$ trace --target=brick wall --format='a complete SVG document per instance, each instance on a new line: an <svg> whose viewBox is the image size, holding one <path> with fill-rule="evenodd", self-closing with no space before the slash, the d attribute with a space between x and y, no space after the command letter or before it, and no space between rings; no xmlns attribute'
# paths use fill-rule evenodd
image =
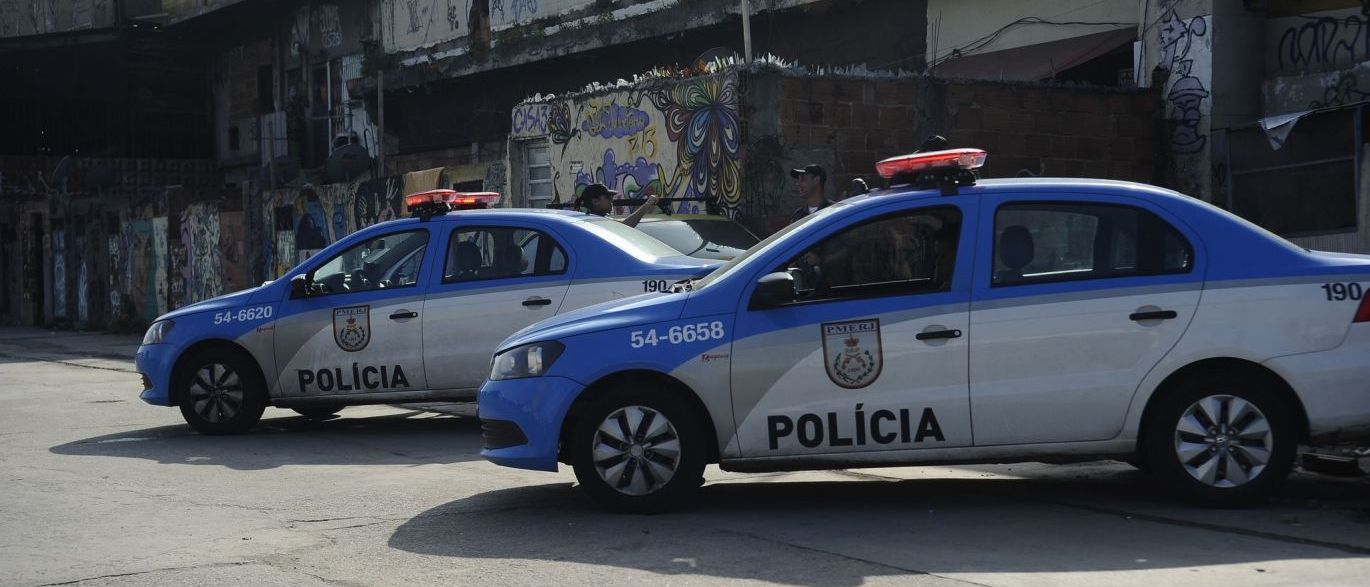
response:
<svg viewBox="0 0 1370 587"><path fill-rule="evenodd" d="M1153 183L1161 182L1162 145L1159 141L1159 96L1153 91L1120 92L1115 90L959 82L946 85L945 104L948 134L954 146L973 146L986 149L990 155L982 175L988 177L1039 176L1104 178Z"/></svg>
<svg viewBox="0 0 1370 587"><path fill-rule="evenodd" d="M780 80L779 135L784 147L794 151L818 151L831 150L833 166L828 169L828 197L839 197L854 178L861 177L873 183L875 162L885 158L914 150L921 141L912 131L926 118L926 102L919 99L921 89L913 83L901 83L829 78L786 78ZM815 161L828 158L818 156Z"/></svg>
<svg viewBox="0 0 1370 587"><path fill-rule="evenodd" d="M862 177L874 188L879 182L873 166L880 159L913 151L930 134L946 135L953 147L980 147L990 152L982 175L986 177L1040 176L1109 178L1154 183L1162 182L1163 146L1159 141L1159 97L1154 89L1140 91L929 79L879 80L787 76L780 79L776 110L779 138L788 159L798 152L829 167L828 197L842 197L853 178ZM752 112L763 116L770 106L753 103Z"/></svg>

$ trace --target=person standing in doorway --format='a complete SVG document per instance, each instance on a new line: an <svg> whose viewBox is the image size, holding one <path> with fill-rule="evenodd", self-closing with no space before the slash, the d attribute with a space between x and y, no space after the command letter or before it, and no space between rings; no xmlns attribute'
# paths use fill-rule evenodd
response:
<svg viewBox="0 0 1370 587"><path fill-rule="evenodd" d="M826 184L826 173L823 167L816 164L810 164L800 169L793 169L790 173L791 177L795 179L796 190L803 203L793 214L791 221L795 221L814 213L834 203L824 196Z"/></svg>

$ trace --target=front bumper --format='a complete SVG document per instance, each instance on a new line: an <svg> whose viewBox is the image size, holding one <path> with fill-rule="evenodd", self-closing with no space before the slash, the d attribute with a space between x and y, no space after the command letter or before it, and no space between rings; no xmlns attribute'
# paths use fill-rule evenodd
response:
<svg viewBox="0 0 1370 587"><path fill-rule="evenodd" d="M163 343L140 346L135 356L135 363L137 371L142 375L144 382L144 389L139 396L143 401L153 405L164 406L173 406L170 391L171 372L176 356L174 350L171 345Z"/></svg>
<svg viewBox="0 0 1370 587"><path fill-rule="evenodd" d="M557 472L557 459L561 428L569 407L583 390L584 386L572 380L560 377L544 376L500 381L486 381L478 393L479 415L482 421L500 429L508 429L512 425L521 432L527 441L517 445L482 449L481 456L499 465L517 468ZM495 445L508 444L502 440ZM501 435L501 439L507 439L508 435Z"/></svg>

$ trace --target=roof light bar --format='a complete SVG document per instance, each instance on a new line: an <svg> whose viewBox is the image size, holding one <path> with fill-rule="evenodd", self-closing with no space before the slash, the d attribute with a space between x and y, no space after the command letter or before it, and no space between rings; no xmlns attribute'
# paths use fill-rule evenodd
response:
<svg viewBox="0 0 1370 587"><path fill-rule="evenodd" d="M405 201L406 206L412 215L425 219L438 214L442 214L452 210L486 208L490 207L501 199L501 194L497 192L459 192L448 189L438 189L413 194L406 196Z"/></svg>
<svg viewBox="0 0 1370 587"><path fill-rule="evenodd" d="M876 170L882 178L889 179L906 174L928 172L938 170L974 170L984 165L987 155L984 150L978 149L963 148L923 153L916 153L889 158L876 163Z"/></svg>

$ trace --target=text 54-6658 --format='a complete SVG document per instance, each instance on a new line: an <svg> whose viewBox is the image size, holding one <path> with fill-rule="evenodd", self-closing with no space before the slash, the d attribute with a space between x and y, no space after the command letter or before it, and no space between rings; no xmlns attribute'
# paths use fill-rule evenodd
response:
<svg viewBox="0 0 1370 587"><path fill-rule="evenodd" d="M630 347L635 348L641 348L645 346L650 346L654 347L661 343L678 344L721 339L725 337L725 329L722 321L714 321L668 327L663 334L656 329L633 331L630 335Z"/></svg>

